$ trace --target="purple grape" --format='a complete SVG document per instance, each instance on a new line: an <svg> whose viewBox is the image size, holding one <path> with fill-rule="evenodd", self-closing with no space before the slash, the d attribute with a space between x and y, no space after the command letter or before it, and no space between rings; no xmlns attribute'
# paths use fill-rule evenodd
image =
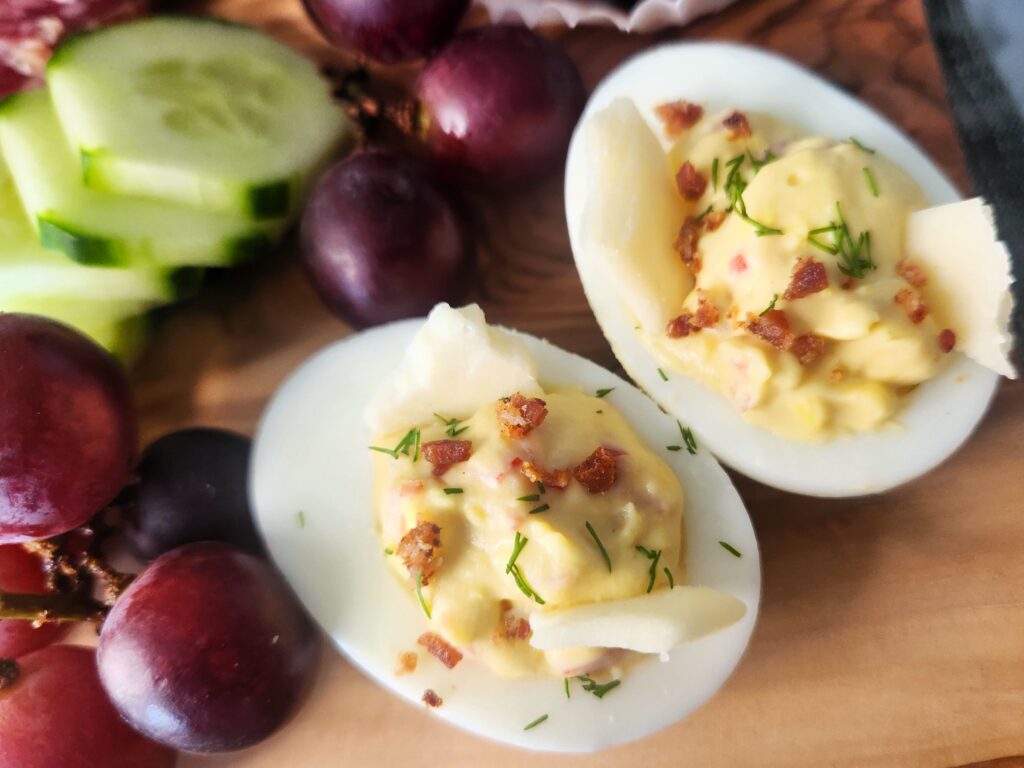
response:
<svg viewBox="0 0 1024 768"><path fill-rule="evenodd" d="M562 165L573 128L583 108L585 92L578 72L562 47L523 27L500 25L470 29L459 34L423 68L416 85L425 142L437 163L456 178L473 185L492 188L512 186L532 181Z"/></svg>
<svg viewBox="0 0 1024 768"><path fill-rule="evenodd" d="M131 546L141 558L150 559L184 544L207 540L231 543L252 554L263 554L263 546L254 526L247 495L247 479L251 441L242 435L218 429L195 428L175 432L159 438L144 451L137 468L138 483L129 496L126 535Z"/></svg>
<svg viewBox="0 0 1024 768"><path fill-rule="evenodd" d="M305 8L331 43L353 46L361 52L384 63L393 63L421 57L432 53L454 33L469 4L469 0L368 0L304 0Z"/></svg>
<svg viewBox="0 0 1024 768"><path fill-rule="evenodd" d="M0 314L0 544L51 537L79 526L111 502L128 481L136 456L137 428L130 388L123 371L109 354L78 332L45 318L16 314Z"/></svg>
<svg viewBox="0 0 1024 768"><path fill-rule="evenodd" d="M116 708L132 727L158 742L177 749L195 752L217 752L241 749L265 739L284 724L298 706L314 675L320 647L319 635L279 576L266 562L221 543L210 542L187 545L163 555L148 566L120 597L104 623L98 647L100 679Z"/></svg>
<svg viewBox="0 0 1024 768"><path fill-rule="evenodd" d="M355 326L373 325L397 319L424 315L438 301L458 302L465 296L472 278L475 250L472 238L448 193L434 182L416 162L390 153L373 151L352 156L328 170L315 187L303 215L300 237L306 268L319 295L328 307Z"/></svg>

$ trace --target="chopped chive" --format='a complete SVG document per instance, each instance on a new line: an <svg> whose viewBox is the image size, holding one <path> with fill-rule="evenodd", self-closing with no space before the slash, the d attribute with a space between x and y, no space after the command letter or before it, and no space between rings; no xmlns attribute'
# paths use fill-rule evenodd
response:
<svg viewBox="0 0 1024 768"><path fill-rule="evenodd" d="M529 514L537 514L545 512L550 509L550 505L545 503L529 511Z"/></svg>
<svg viewBox="0 0 1024 768"><path fill-rule="evenodd" d="M821 242L812 237L808 236L808 242L815 247L833 256L838 254L837 249Z"/></svg>
<svg viewBox="0 0 1024 768"><path fill-rule="evenodd" d="M769 312L775 309L776 304L780 294L775 293L766 308L759 313L759 317L763 317Z"/></svg>
<svg viewBox="0 0 1024 768"><path fill-rule="evenodd" d="M708 205L708 207L702 211L699 215L694 218L695 223L702 221L713 209L713 205Z"/></svg>
<svg viewBox="0 0 1024 768"><path fill-rule="evenodd" d="M835 233L836 228L836 224L830 224L809 231L807 235L813 235L825 233Z"/></svg>
<svg viewBox="0 0 1024 768"><path fill-rule="evenodd" d="M677 452L682 450L682 446L678 445L668 445L670 446L666 446L666 449L670 451Z"/></svg>
<svg viewBox="0 0 1024 768"><path fill-rule="evenodd" d="M461 422L461 420L456 418L449 419L435 412L433 415L443 423L446 427L446 435L449 437L455 437L464 432L468 429L468 426L458 428L458 426Z"/></svg>
<svg viewBox="0 0 1024 768"><path fill-rule="evenodd" d="M662 380L667 382L668 378L666 374L663 369L659 367L657 370L659 375L662 379Z"/></svg>
<svg viewBox="0 0 1024 768"><path fill-rule="evenodd" d="M298 511L296 514L298 526L301 528L304 528L306 524L305 516L303 511Z"/></svg>
<svg viewBox="0 0 1024 768"><path fill-rule="evenodd" d="M723 541L719 541L720 546L733 555L738 558L742 557L742 555L737 549L727 542Z"/></svg>
<svg viewBox="0 0 1024 768"><path fill-rule="evenodd" d="M658 408L663 414L668 415L668 411L660 404L656 404Z"/></svg>
<svg viewBox="0 0 1024 768"><path fill-rule="evenodd" d="M657 568L662 554L662 550L650 550L642 546L636 545L635 549L652 561L651 562L648 573L649 577L649 581L646 591L648 594L652 591L657 575Z"/></svg>
<svg viewBox="0 0 1024 768"><path fill-rule="evenodd" d="M866 166L863 169L863 173L869 190L874 197L879 197L879 192L875 178L870 168Z"/></svg>
<svg viewBox="0 0 1024 768"><path fill-rule="evenodd" d="M424 598L422 592L422 572L417 572L416 589L416 594L421 606L425 613L428 619L431 619L431 608Z"/></svg>
<svg viewBox="0 0 1024 768"><path fill-rule="evenodd" d="M412 459L414 462L418 460L420 453L420 430L414 426L408 431L395 448L391 449L375 446L369 446L370 450L387 454L397 460L400 454L409 455L410 448L413 448L413 454Z"/></svg>
<svg viewBox="0 0 1024 768"><path fill-rule="evenodd" d="M595 411L596 414L603 414L603 410L598 409L598 410Z"/></svg>
<svg viewBox="0 0 1024 768"><path fill-rule="evenodd" d="M575 677L583 683L582 687L584 690L591 693L595 696L600 699L604 697L609 692L620 685L621 681L617 679L611 681L603 684L598 683L587 675L579 675Z"/></svg>
<svg viewBox="0 0 1024 768"><path fill-rule="evenodd" d="M514 548L506 567L506 574L510 574L514 566L519 555L528 542L527 538L522 536L519 532L516 532L514 540Z"/></svg>
<svg viewBox="0 0 1024 768"><path fill-rule="evenodd" d="M420 454L420 448L421 434L419 429L415 429L414 438L414 451L412 460L415 462L419 460Z"/></svg>
<svg viewBox="0 0 1024 768"><path fill-rule="evenodd" d="M540 497L539 494L532 494L519 497L515 500L525 502L534 502L539 501Z"/></svg>
<svg viewBox="0 0 1024 768"><path fill-rule="evenodd" d="M544 484L538 480L537 484L539 492L539 493L543 494L546 493L546 489Z"/></svg>
<svg viewBox="0 0 1024 768"><path fill-rule="evenodd" d="M569 677L563 678L565 695L567 699L571 699L569 684Z"/></svg>
<svg viewBox="0 0 1024 768"><path fill-rule="evenodd" d="M609 394L610 392L614 391L615 387L608 388L604 388L596 390L596 398L603 398Z"/></svg>
<svg viewBox="0 0 1024 768"><path fill-rule="evenodd" d="M389 556L390 556L394 554L394 549L390 547L387 547L384 549L384 553Z"/></svg>
<svg viewBox="0 0 1024 768"><path fill-rule="evenodd" d="M687 451L692 455L696 455L698 449L696 440L690 428L684 428L681 423L677 419L677 425L683 438Z"/></svg>
<svg viewBox="0 0 1024 768"><path fill-rule="evenodd" d="M875 150L868 147L863 144L856 138L852 136L848 138L847 143L853 144L855 146L859 149L870 154L874 154L877 152Z"/></svg>
<svg viewBox="0 0 1024 768"><path fill-rule="evenodd" d="M384 453L391 456L395 459L399 458L398 457L398 453L396 450L375 446L369 446L369 450Z"/></svg>
<svg viewBox="0 0 1024 768"><path fill-rule="evenodd" d="M715 157L712 162L711 170L711 174L713 186L713 190L717 192L718 186L719 158Z"/></svg>
<svg viewBox="0 0 1024 768"><path fill-rule="evenodd" d="M519 555L528 542L527 538L516 532L515 536L513 552L506 566L506 573L511 575L519 589L528 597L532 599L539 604L543 605L545 602L529 584L523 575L516 562Z"/></svg>
<svg viewBox="0 0 1024 768"><path fill-rule="evenodd" d="M597 545L606 564L609 573L612 573L612 566L610 558L604 546L590 522L585 522L585 526Z"/></svg>
<svg viewBox="0 0 1024 768"><path fill-rule="evenodd" d="M460 494L464 493L464 489L456 487L447 487L443 489L446 495L451 495Z"/></svg>
<svg viewBox="0 0 1024 768"><path fill-rule="evenodd" d="M674 589L674 579L673 575L671 571L668 567L664 567L663 569L669 584L669 589Z"/></svg>
<svg viewBox="0 0 1024 768"><path fill-rule="evenodd" d="M527 731L539 725L548 719L549 715L548 714L544 714L539 717L524 727L523 730Z"/></svg>

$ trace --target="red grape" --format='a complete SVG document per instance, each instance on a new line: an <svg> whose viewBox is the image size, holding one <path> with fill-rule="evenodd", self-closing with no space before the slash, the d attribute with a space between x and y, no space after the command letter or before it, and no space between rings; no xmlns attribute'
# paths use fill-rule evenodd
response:
<svg viewBox="0 0 1024 768"><path fill-rule="evenodd" d="M254 526L247 495L247 476L251 444L249 439L236 433L215 429L196 428L183 430L163 436L150 445L143 453L136 471L138 483L129 496L126 535L131 546L140 557L150 559L181 545L198 541L213 540L231 543L253 554L263 554L263 546Z"/></svg>
<svg viewBox="0 0 1024 768"><path fill-rule="evenodd" d="M393 63L421 57L432 53L452 35L469 5L469 0L357 0L303 0L307 10L328 39L333 43L352 46L361 52L384 63Z"/></svg>
<svg viewBox="0 0 1024 768"><path fill-rule="evenodd" d="M128 481L135 457L137 430L130 389L124 373L112 357L81 334L52 321L28 315L0 314L0 544L50 537L79 526L109 503Z"/></svg>
<svg viewBox="0 0 1024 768"><path fill-rule="evenodd" d="M29 654L19 660L20 675L11 687L0 691L0 765L10 768L172 768L177 757L172 751L151 742L131 729L118 715L100 684L94 650L84 647L57 645Z"/></svg>
<svg viewBox="0 0 1024 768"><path fill-rule="evenodd" d="M151 563L119 598L104 624L98 647L99 672L106 690L123 717L140 732L165 745L192 752L234 751L259 742L280 727L297 707L314 674L320 645L318 634L278 575L266 562L221 543L189 544L166 554Z"/></svg>
<svg viewBox="0 0 1024 768"><path fill-rule="evenodd" d="M457 35L421 72L416 87L426 144L440 166L465 183L494 188L512 186L536 179L563 163L570 136L584 104L585 92L577 69L561 47L523 27L499 25L471 29Z"/></svg>
<svg viewBox="0 0 1024 768"><path fill-rule="evenodd" d="M20 545L0 545L0 591L23 594L43 594L47 592L47 581L41 558L28 552ZM0 658L16 658L61 639L70 628L70 624L50 623L35 628L29 620L0 620Z"/></svg>
<svg viewBox="0 0 1024 768"><path fill-rule="evenodd" d="M470 282L475 254L472 238L447 192L435 183L414 160L375 150L358 154L335 165L320 179L307 204L301 226L301 243L307 269L317 291L328 307L358 327L424 314L439 301L459 302L465 296Z"/></svg>

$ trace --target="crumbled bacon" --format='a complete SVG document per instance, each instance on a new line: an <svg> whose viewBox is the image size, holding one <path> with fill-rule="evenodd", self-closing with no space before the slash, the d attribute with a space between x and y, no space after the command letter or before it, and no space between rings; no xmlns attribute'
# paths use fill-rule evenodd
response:
<svg viewBox="0 0 1024 768"><path fill-rule="evenodd" d="M709 233L717 230L725 220L727 216L727 211L721 210L707 212L702 221L702 222Z"/></svg>
<svg viewBox="0 0 1024 768"><path fill-rule="evenodd" d="M685 161L677 173L676 178L677 187L683 198L689 201L695 201L700 199L703 195L707 187L708 181L707 177L697 171L691 162Z"/></svg>
<svg viewBox="0 0 1024 768"><path fill-rule="evenodd" d="M496 406L497 415L505 436L514 439L520 439L526 436L535 428L542 424L548 413L545 401L538 398L528 398L517 392L510 396L499 400Z"/></svg>
<svg viewBox="0 0 1024 768"><path fill-rule="evenodd" d="M856 281L852 278L847 278L840 286L841 290L848 291L853 290L857 285Z"/></svg>
<svg viewBox="0 0 1024 768"><path fill-rule="evenodd" d="M423 634L418 638L417 643L423 646L448 669L454 668L463 658L463 654L439 635L432 632L428 632Z"/></svg>
<svg viewBox="0 0 1024 768"><path fill-rule="evenodd" d="M697 257L698 245L699 239L701 235L701 224L690 217L683 224L674 244L675 249L680 255L685 264L693 269Z"/></svg>
<svg viewBox="0 0 1024 768"><path fill-rule="evenodd" d="M431 689L426 689L423 694L422 700L428 707L437 708L443 705L443 700L436 692Z"/></svg>
<svg viewBox="0 0 1024 768"><path fill-rule="evenodd" d="M781 350L789 350L793 345L796 337L788 322L788 318L782 310L773 309L768 311L763 316L749 317L746 328L749 332L759 337Z"/></svg>
<svg viewBox="0 0 1024 768"><path fill-rule="evenodd" d="M512 467L517 470L532 482L539 482L548 487L563 489L568 486L572 475L566 469L545 470L533 463L516 457L512 462Z"/></svg>
<svg viewBox="0 0 1024 768"><path fill-rule="evenodd" d="M512 609L512 602L507 600L501 600L501 620L502 626L501 637L506 640L528 640L532 634L532 630L528 618L516 614Z"/></svg>
<svg viewBox="0 0 1024 768"><path fill-rule="evenodd" d="M472 442L467 440L442 439L424 443L420 448L426 460L434 466L433 475L442 476L452 465L467 461L471 457Z"/></svg>
<svg viewBox="0 0 1024 768"><path fill-rule="evenodd" d="M655 109L656 116L662 121L666 136L674 138L697 123L703 115L703 108L699 105L680 100L659 105Z"/></svg>
<svg viewBox="0 0 1024 768"><path fill-rule="evenodd" d="M573 473L578 482L582 485L591 493L602 493L610 489L616 481L617 471L616 457L621 454L599 445L583 462L574 468Z"/></svg>
<svg viewBox="0 0 1024 768"><path fill-rule="evenodd" d="M666 328L666 332L669 338L677 339L685 337L700 330L701 329L693 325L694 315L687 311L685 311L675 318L670 320Z"/></svg>
<svg viewBox="0 0 1024 768"><path fill-rule="evenodd" d="M418 663L418 656L413 652L407 652L399 653L398 660L398 664L395 671L395 676L401 676L409 674L415 671Z"/></svg>
<svg viewBox="0 0 1024 768"><path fill-rule="evenodd" d="M939 335L938 339L940 350L945 353L951 352L955 346L956 342L956 335L954 331L948 328L942 330Z"/></svg>
<svg viewBox="0 0 1024 768"><path fill-rule="evenodd" d="M894 298L895 303L902 307L907 316L913 324L919 324L928 316L928 310L919 294L910 289L901 289L896 294Z"/></svg>
<svg viewBox="0 0 1024 768"><path fill-rule="evenodd" d="M814 334L804 334L794 339L791 349L791 351L797 358L802 365L810 365L824 354L826 345L825 339Z"/></svg>
<svg viewBox="0 0 1024 768"><path fill-rule="evenodd" d="M436 557L437 551L441 545L441 528L436 524L429 522L421 522L405 533L396 547L396 553L402 560L406 567L413 576L420 575L423 585L427 585L440 564L440 558Z"/></svg>
<svg viewBox="0 0 1024 768"><path fill-rule="evenodd" d="M821 291L828 287L828 278L824 264L812 258L803 258L795 265L790 282L783 296L787 300L799 299Z"/></svg>
<svg viewBox="0 0 1024 768"><path fill-rule="evenodd" d="M744 113L738 111L734 111L723 120L723 125L730 129L730 139L733 140L750 137L752 133L751 127L748 119Z"/></svg>
<svg viewBox="0 0 1024 768"><path fill-rule="evenodd" d="M697 332L703 329L712 327L719 322L719 313L715 305L711 303L704 291L698 291L698 308L695 314L685 311L677 317L670 321L667 327L667 333L670 338L681 338Z"/></svg>
<svg viewBox="0 0 1024 768"><path fill-rule="evenodd" d="M906 259L897 262L896 269L897 274L913 287L918 288L924 287L927 283L927 277L920 265Z"/></svg>

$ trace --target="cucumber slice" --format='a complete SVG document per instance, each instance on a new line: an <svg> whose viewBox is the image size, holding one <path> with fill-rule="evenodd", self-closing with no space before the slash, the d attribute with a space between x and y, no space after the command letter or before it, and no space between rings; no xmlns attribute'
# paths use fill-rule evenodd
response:
<svg viewBox="0 0 1024 768"><path fill-rule="evenodd" d="M79 163L66 144L46 91L39 91L9 96L0 109L0 145L22 202L44 247L59 250L82 264L137 267L229 266L268 248L279 225L256 224L240 217L204 211L191 207L129 198L90 190L83 185Z"/></svg>
<svg viewBox="0 0 1024 768"><path fill-rule="evenodd" d="M86 185L97 190L162 199L263 219L287 217L296 211L309 177L352 135L346 115L331 99L329 86L311 61L257 30L219 20L183 17L153 17L91 32L66 41L48 64L48 81L56 108L73 149L81 155Z"/></svg>
<svg viewBox="0 0 1024 768"><path fill-rule="evenodd" d="M0 161L0 311L31 311L45 315L46 302L61 300L95 300L113 306L122 306L124 316L182 298L198 289L202 270L123 269L82 266L59 253L42 248L23 211L14 186L6 167Z"/></svg>

